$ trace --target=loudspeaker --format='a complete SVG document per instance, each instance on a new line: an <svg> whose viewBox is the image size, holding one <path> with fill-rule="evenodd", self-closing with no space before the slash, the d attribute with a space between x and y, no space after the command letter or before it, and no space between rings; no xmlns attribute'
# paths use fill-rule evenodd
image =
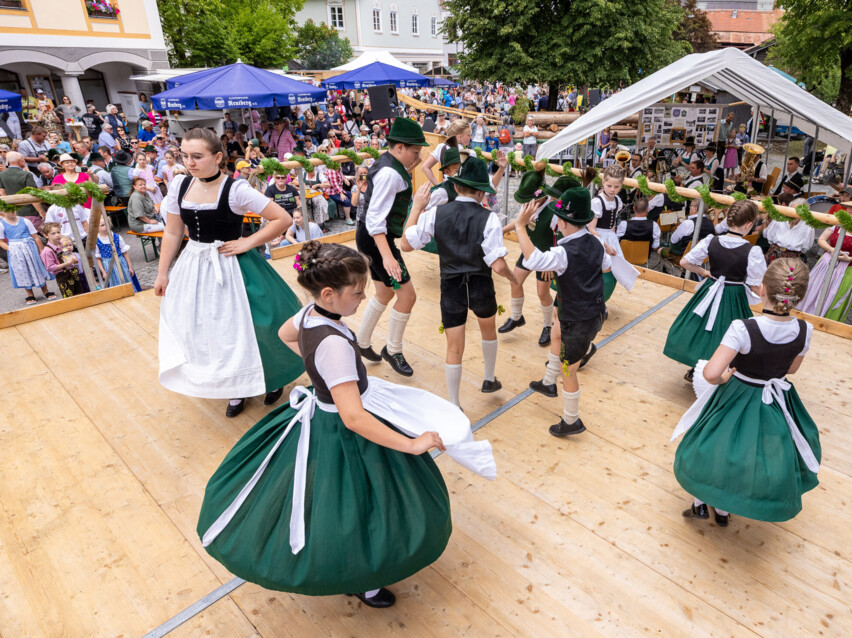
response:
<svg viewBox="0 0 852 638"><path fill-rule="evenodd" d="M396 93L396 89L394 85L381 85L367 88L371 107L371 117L374 119L389 119L397 116L397 110L399 106Z"/></svg>
<svg viewBox="0 0 852 638"><path fill-rule="evenodd" d="M601 101L601 89L589 89L589 107L593 107L598 105Z"/></svg>

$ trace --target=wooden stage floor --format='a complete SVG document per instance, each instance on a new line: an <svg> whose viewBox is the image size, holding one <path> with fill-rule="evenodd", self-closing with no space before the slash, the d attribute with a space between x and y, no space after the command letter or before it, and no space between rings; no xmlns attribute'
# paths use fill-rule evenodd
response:
<svg viewBox="0 0 852 638"><path fill-rule="evenodd" d="M667 329L690 295L641 279L631 293L619 287L610 303L610 317L599 339L611 337L581 374L581 413L589 432L566 441L553 438L546 430L561 414L561 401L525 393L529 380L541 378L546 355L537 345L541 314L531 281L528 285L526 327L500 338L497 373L505 389L489 396L479 393L482 369L478 330L470 322L462 392L462 405L493 445L500 475L490 483L439 457L452 498L454 531L446 552L435 564L394 587L399 603L389 611L372 610L347 597L308 598L242 584L175 629L168 636L637 636L852 636L852 444L849 369L852 341L815 331L812 348L794 382L821 430L824 457L819 487L804 497L804 511L789 523L771 524L735 518L727 529L680 517L690 500L673 477L671 431L694 397L680 366L661 355ZM0 330L3 463L0 467L0 636L142 636L234 578L204 551L194 529L206 481L235 441L269 409L253 398L240 418L225 419L223 401L196 400L167 392L157 383L157 329L159 300L150 292ZM439 333L437 258L421 253L408 258L420 296L406 334L405 352L416 373L409 381L395 376L385 364L369 365L370 373L444 393L444 338ZM271 262L294 287L292 257ZM499 302L509 308L508 285L497 277ZM377 330L373 344L382 344L387 314Z"/></svg>

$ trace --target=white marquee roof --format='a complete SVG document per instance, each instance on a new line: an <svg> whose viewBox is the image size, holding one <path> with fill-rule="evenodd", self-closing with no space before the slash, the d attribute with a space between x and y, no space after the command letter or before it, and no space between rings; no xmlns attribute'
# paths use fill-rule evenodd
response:
<svg viewBox="0 0 852 638"><path fill-rule="evenodd" d="M389 52L384 49L379 51L366 51L346 64L330 69L333 71L342 73L363 67L378 61L383 63L415 73L420 73L417 69L400 61Z"/></svg>

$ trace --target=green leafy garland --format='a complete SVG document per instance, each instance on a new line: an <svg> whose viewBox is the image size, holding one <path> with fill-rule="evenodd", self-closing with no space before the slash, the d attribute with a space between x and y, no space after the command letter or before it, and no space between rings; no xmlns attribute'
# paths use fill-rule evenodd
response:
<svg viewBox="0 0 852 638"><path fill-rule="evenodd" d="M356 166L360 166L363 162L363 158L360 157L353 149L349 148L341 148L337 150L337 154L345 156L351 160Z"/></svg>
<svg viewBox="0 0 852 638"><path fill-rule="evenodd" d="M371 156L373 160L377 160L380 156L380 152L376 149L370 146L362 148L362 152L364 152Z"/></svg>
<svg viewBox="0 0 852 638"><path fill-rule="evenodd" d="M648 185L648 181L646 176L639 174L636 179L638 187L643 196L648 197L652 197L656 195L656 192L651 190Z"/></svg>
<svg viewBox="0 0 852 638"><path fill-rule="evenodd" d="M686 202L689 198L679 195L676 191L676 186L672 178L670 178L664 182L664 186L666 187L667 193L672 202L677 203L682 203Z"/></svg>
<svg viewBox="0 0 852 638"><path fill-rule="evenodd" d="M510 151L507 155L507 162L509 167L520 172L525 172L529 169L523 164L520 164L516 161L515 156L515 151Z"/></svg>
<svg viewBox="0 0 852 638"><path fill-rule="evenodd" d="M81 205L91 198L103 203L107 195L93 182L88 181L81 184L66 184L65 188L66 194L61 196L57 191L45 191L30 187L26 187L16 194L33 196L49 205L54 205L64 208L71 208L77 205ZM16 212L20 205L13 205L0 200L0 212Z"/></svg>
<svg viewBox="0 0 852 638"><path fill-rule="evenodd" d="M809 226L817 230L822 230L830 226L821 222L814 217L807 206L803 204L796 207L796 211L802 221L803 221ZM790 218L780 213L769 196L760 201L769 218L775 221L784 222L790 221ZM839 215L837 221L841 221Z"/></svg>
<svg viewBox="0 0 852 638"><path fill-rule="evenodd" d="M317 159L323 162L326 167L331 170L340 170L341 166L338 162L334 161L330 156L324 153L316 152L318 153L314 153L313 158Z"/></svg>

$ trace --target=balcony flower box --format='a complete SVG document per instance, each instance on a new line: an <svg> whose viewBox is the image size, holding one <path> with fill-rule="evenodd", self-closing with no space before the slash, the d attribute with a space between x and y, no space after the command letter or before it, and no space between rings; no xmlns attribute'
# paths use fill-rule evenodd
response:
<svg viewBox="0 0 852 638"><path fill-rule="evenodd" d="M22 3L22 0L0 0L0 9L26 10Z"/></svg>
<svg viewBox="0 0 852 638"><path fill-rule="evenodd" d="M117 19L119 12L120 12L116 4L107 0L86 0L86 6L89 17L93 18L112 19Z"/></svg>

